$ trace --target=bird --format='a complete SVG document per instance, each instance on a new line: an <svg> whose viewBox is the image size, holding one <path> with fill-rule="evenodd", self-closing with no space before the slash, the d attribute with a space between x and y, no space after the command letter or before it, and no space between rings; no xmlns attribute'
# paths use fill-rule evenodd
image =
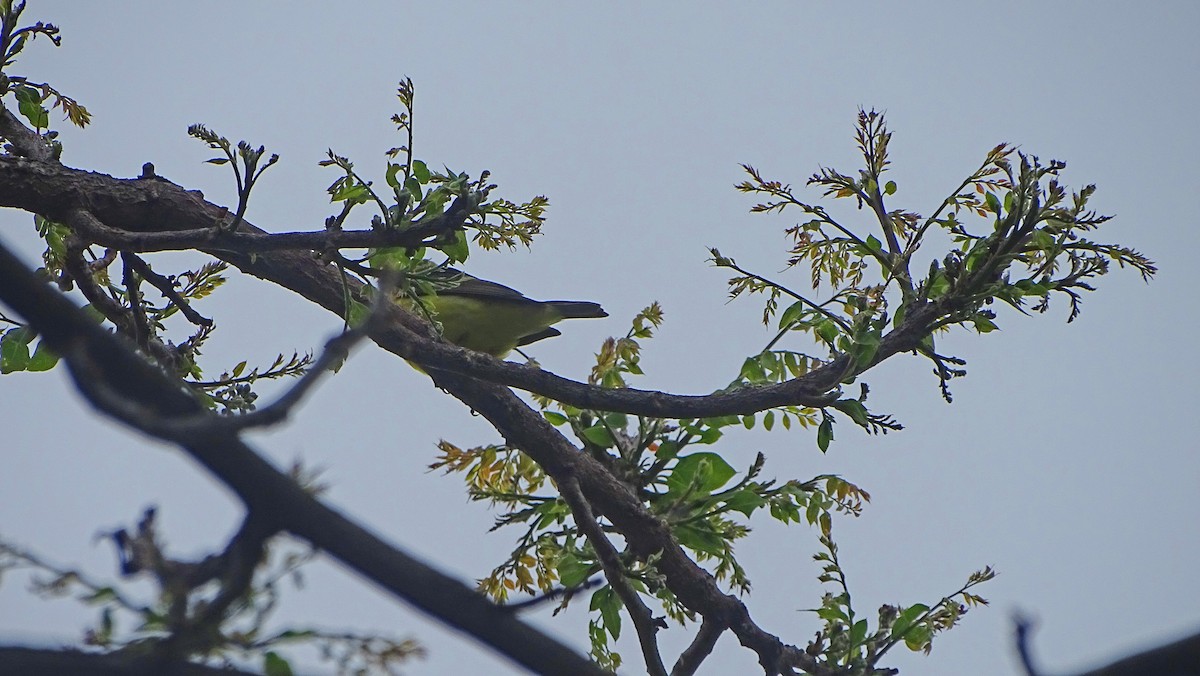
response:
<svg viewBox="0 0 1200 676"><path fill-rule="evenodd" d="M502 359L516 348L562 334L551 325L564 319L579 318L601 318L609 316L598 303L587 301L568 301L562 300L540 301L530 299L514 289L495 282L481 279L451 268L443 268L446 277L459 279L457 286L437 291L436 295L421 296L422 302L442 327L442 337L453 344Z"/></svg>

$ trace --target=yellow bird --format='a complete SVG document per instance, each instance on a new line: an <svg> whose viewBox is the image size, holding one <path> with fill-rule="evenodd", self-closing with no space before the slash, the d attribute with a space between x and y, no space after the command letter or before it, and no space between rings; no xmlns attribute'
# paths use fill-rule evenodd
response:
<svg viewBox="0 0 1200 676"><path fill-rule="evenodd" d="M562 335L552 325L564 319L577 318L600 318L609 316L598 303L583 301L536 301L507 286L474 277L454 270L448 272L462 277L456 287L438 291L436 295L422 298L426 306L442 326L444 339L459 346L503 358L514 349L542 339Z"/></svg>

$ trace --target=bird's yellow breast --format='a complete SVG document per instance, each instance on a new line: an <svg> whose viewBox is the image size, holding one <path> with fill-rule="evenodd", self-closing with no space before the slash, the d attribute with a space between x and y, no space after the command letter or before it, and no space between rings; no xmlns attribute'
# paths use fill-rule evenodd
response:
<svg viewBox="0 0 1200 676"><path fill-rule="evenodd" d="M552 306L535 302L523 301L514 302L501 299L485 299L447 294L442 294L426 300L437 321L442 324L444 339L456 345L502 358L520 344L522 338L538 332L562 319L562 315L554 310Z"/></svg>

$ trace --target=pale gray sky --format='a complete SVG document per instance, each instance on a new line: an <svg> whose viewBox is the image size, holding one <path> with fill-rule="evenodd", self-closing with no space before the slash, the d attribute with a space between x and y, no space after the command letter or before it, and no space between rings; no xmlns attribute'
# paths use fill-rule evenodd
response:
<svg viewBox="0 0 1200 676"><path fill-rule="evenodd" d="M668 323L645 348L641 386L695 393L721 388L770 337L751 302L725 303L725 274L705 264L707 245L770 275L785 261L783 230L797 217L747 214L752 201L732 190L743 161L798 187L820 165L857 170L851 132L858 105L888 110L897 206L927 214L1001 140L1067 163L1068 185L1099 184L1093 206L1116 216L1099 238L1134 246L1159 262L1162 274L1148 287L1130 270L1105 277L1072 326L1060 301L1045 317L1000 313L1002 331L984 336L956 334L940 344L970 362L950 406L941 401L927 362L900 356L869 374L874 411L893 413L908 429L874 438L844 423L826 457L805 431L730 434L719 449L737 467L766 452L767 474L792 479L837 472L875 496L862 518L834 522L860 613L882 604L934 601L985 564L1001 574L979 591L993 602L936 642L931 657L897 653L891 663L912 674L1013 674L1010 613L1019 608L1041 619L1035 649L1047 671L1079 668L1200 629L1199 463L1192 440L1196 266L1195 179L1199 4L1185 2L943 3L669 3L593 6L580 3L86 3L33 1L25 18L55 22L65 31L62 49L36 43L13 71L50 82L94 112L92 128L63 131L67 165L129 177L153 160L160 173L225 205L236 202L226 170L203 164L210 151L184 133L194 121L282 155L257 189L247 217L268 230L314 230L332 210L323 191L336 175L315 165L329 147L382 177L383 151L400 142L391 125L396 80L411 75L417 87L416 154L459 171L491 170L505 197L549 196L549 227L530 252L477 255L468 269L539 297L603 302L610 319L564 325L564 336L532 349L545 368L582 378L602 337L625 332L630 316L654 299L664 304ZM297 457L327 468L331 502L397 543L468 580L484 575L510 548L512 534L485 534L492 517L482 505L466 504L458 480L423 473L441 436L466 446L496 440L486 425L399 360L368 347L323 386L287 428L254 436L258 448L282 464ZM114 572L111 549L90 540L98 530L130 523L147 504L158 504L167 540L182 554L212 550L236 526L238 511L229 496L174 450L119 430L87 410L59 372L0 380L7 463L0 477L0 534L103 576ZM319 565L283 606L287 620L416 636L432 653L407 673L518 673L502 661L377 595L334 566ZM247 357L268 363L277 351L313 350L340 327L336 318L258 280L238 278L199 308L221 325L205 356L213 374ZM814 531L755 518L756 532L738 548L755 585L748 607L762 626L796 644L809 640L818 623L804 612L819 601ZM85 615L72 603L32 600L18 576L0 586L0 638L45 642L75 638ZM754 657L726 636L702 674L753 673ZM0 238L37 259L28 215L0 212ZM584 613L535 621L584 650ZM630 673L641 671L635 643L621 642ZM665 642L672 657L687 638L678 632ZM802 286L804 272L779 276Z"/></svg>

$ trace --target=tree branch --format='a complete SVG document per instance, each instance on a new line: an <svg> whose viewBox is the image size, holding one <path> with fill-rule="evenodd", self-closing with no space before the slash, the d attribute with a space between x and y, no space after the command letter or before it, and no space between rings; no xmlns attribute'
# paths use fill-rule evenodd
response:
<svg viewBox="0 0 1200 676"><path fill-rule="evenodd" d="M238 495L250 511L318 547L396 596L449 625L463 631L524 666L543 673L602 674L602 669L561 643L513 617L509 611L494 604L460 582L407 555L304 492L302 488L263 459L234 434L222 430L194 435L180 446ZM194 416L203 410L181 384L138 356L125 341L93 323L69 301L26 269L8 250L0 246L0 299L28 321L66 362L78 386L86 393L92 380L103 380L116 393L161 416Z"/></svg>
<svg viewBox="0 0 1200 676"><path fill-rule="evenodd" d="M8 674L86 674L90 676L160 676L167 673L173 676L260 676L256 673L225 667L208 666L182 661L164 663L136 655L120 653L100 654L60 648L37 648L14 646L0 646L0 662Z"/></svg>
<svg viewBox="0 0 1200 676"><path fill-rule="evenodd" d="M570 508L578 526L592 546L600 562L606 578L628 612L634 625L649 674L653 676L668 676L661 657L656 638L658 630L665 627L660 620L655 619L651 611L628 582L617 551L598 524L587 500L581 491L576 479L569 477L558 485L562 495Z"/></svg>
<svg viewBox="0 0 1200 676"><path fill-rule="evenodd" d="M680 655L669 676L692 676L698 669L703 660L710 654L719 638L728 628L706 617L702 623L698 632L688 647Z"/></svg>
<svg viewBox="0 0 1200 676"><path fill-rule="evenodd" d="M1156 647L1121 659L1099 668L1078 673L1072 676L1143 676L1149 674L1156 676L1200 676L1200 632L1171 643ZM1027 676L1041 676L1034 666L1029 647L1029 639L1032 632L1032 623L1019 616L1016 620L1015 633L1016 645L1023 668Z"/></svg>

